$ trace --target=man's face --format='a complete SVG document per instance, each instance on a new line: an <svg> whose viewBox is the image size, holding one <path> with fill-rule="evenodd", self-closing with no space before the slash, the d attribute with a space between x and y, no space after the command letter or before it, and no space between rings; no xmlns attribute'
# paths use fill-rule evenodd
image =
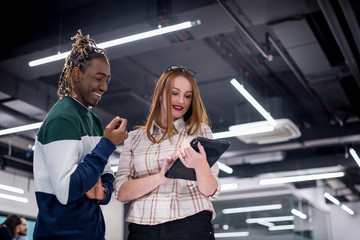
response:
<svg viewBox="0 0 360 240"><path fill-rule="evenodd" d="M76 99L86 107L95 106L100 100L103 93L107 91L108 87L108 84L110 80L110 68L109 64L107 60L103 58L94 58L83 73L77 68L77 74L73 74L74 85L75 91L77 95Z"/></svg>
<svg viewBox="0 0 360 240"><path fill-rule="evenodd" d="M26 236L27 230L28 229L27 222L25 218L21 218L21 222L22 222L19 228L19 235L22 236Z"/></svg>

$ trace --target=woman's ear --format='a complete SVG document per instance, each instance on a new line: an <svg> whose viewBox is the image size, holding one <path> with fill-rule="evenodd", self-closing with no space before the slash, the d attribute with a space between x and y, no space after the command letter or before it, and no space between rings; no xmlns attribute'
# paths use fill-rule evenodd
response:
<svg viewBox="0 0 360 240"><path fill-rule="evenodd" d="M77 67L75 67L72 72L72 80L75 82L79 82L81 78L82 74L81 70Z"/></svg>

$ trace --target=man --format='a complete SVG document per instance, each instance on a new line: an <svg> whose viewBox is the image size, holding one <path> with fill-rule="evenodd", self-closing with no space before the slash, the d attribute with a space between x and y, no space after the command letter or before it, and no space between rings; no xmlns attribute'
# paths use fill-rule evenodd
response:
<svg viewBox="0 0 360 240"><path fill-rule="evenodd" d="M34 239L38 240L47 239L80 239L93 240L104 239L105 233L105 225L99 204L107 204L110 200L113 189L114 175L107 160L117 145L124 141L128 135L126 128L127 120L116 116L106 127L104 132L99 118L90 109L97 104L108 87L110 79L110 67L105 50L96 47L96 43L88 35L84 37L80 31L73 39L77 41L72 45L72 49L66 60L64 68L60 76L58 94L60 98L56 104L51 108L36 137L34 157L34 169L35 191L39 211L34 232Z"/></svg>
<svg viewBox="0 0 360 240"><path fill-rule="evenodd" d="M21 223L18 227L16 232L15 233L13 237L13 240L27 240L26 234L27 236L27 230L28 228L26 219L24 217L20 217L21 221Z"/></svg>

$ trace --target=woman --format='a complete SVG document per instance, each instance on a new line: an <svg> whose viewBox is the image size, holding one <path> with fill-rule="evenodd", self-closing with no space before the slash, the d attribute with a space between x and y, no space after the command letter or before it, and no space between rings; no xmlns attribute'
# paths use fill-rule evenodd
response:
<svg viewBox="0 0 360 240"><path fill-rule="evenodd" d="M12 240L12 239L18 231L22 223L20 217L16 215L9 215L5 221L0 225L0 239L3 240Z"/></svg>
<svg viewBox="0 0 360 240"><path fill-rule="evenodd" d="M133 201L126 220L130 222L128 239L215 239L211 220L216 216L210 199L216 198L221 187L218 178L219 169L216 163L211 169L207 163L206 154L203 147L199 144L199 153L190 147L189 141L197 136L212 138L212 136L206 111L203 105L195 79L195 73L188 69L177 66L170 66L160 77L155 88L151 109L145 125L136 130L129 133L129 138L124 143L124 147L120 157L119 165L114 184L118 200L122 202ZM179 179L167 179L164 175L178 156L185 166L195 169L197 181L191 181Z"/></svg>

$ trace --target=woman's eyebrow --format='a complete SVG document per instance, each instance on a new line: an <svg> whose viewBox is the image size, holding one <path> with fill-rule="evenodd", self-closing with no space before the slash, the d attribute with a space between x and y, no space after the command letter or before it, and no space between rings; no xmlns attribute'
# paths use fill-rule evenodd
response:
<svg viewBox="0 0 360 240"><path fill-rule="evenodd" d="M173 87L173 89L180 91L181 91L179 88ZM191 92L192 93L194 91L190 90L185 92Z"/></svg>

